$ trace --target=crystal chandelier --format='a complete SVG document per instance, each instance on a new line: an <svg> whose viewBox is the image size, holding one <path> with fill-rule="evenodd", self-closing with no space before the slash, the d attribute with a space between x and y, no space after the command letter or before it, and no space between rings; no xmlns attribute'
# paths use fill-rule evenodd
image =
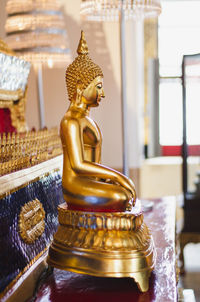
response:
<svg viewBox="0 0 200 302"><path fill-rule="evenodd" d="M49 65L70 62L70 51L69 53L67 34L65 28L65 24L62 12L60 10L60 4L58 0L7 0L6 10L8 15L5 26L7 36L6 41L13 50L26 60L30 61L34 64L40 63Z"/></svg>
<svg viewBox="0 0 200 302"><path fill-rule="evenodd" d="M147 18L154 17L158 16L161 12L161 6L159 0L82 0L80 13L88 20L99 21L114 21L119 19L119 14L123 9L126 19L137 18L142 18L140 17Z"/></svg>
<svg viewBox="0 0 200 302"><path fill-rule="evenodd" d="M68 46L68 42L64 19L63 15L60 9L61 7L59 0L7 0L6 9L8 15L5 26L6 36L7 34L6 41L11 49L23 59L30 62L34 65L37 77L38 99L39 104L40 124L41 129L45 126L45 116L43 91L42 70L42 66L46 65L51 68L53 65L62 66L71 62L71 55Z"/></svg>

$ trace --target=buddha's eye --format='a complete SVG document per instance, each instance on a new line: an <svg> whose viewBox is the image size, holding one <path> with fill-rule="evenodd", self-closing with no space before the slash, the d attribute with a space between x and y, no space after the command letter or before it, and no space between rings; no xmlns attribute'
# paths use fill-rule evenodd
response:
<svg viewBox="0 0 200 302"><path fill-rule="evenodd" d="M102 87L102 83L99 83L99 85L98 83L96 87L99 89L103 88Z"/></svg>

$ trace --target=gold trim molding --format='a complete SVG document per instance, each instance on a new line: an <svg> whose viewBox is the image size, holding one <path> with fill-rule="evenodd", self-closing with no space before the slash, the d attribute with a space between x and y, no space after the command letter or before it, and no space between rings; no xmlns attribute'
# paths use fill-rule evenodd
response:
<svg viewBox="0 0 200 302"><path fill-rule="evenodd" d="M32 265L34 265L35 262L39 260L39 258L43 256L47 251L49 247L48 245L46 248L33 258L27 266L18 274L4 290L0 294L0 299L2 299L2 302L7 301L7 295L9 295L9 291L12 290L12 289L22 276L23 275L25 274Z"/></svg>
<svg viewBox="0 0 200 302"><path fill-rule="evenodd" d="M70 211L71 210L66 211L66 205L63 204L59 206L58 218L61 225L68 225L68 226L72 225L77 228L81 229L94 230L103 230L101 229L110 230L122 230L127 231L136 230L140 228L143 222L143 215L137 215L131 214L127 212L115 212L115 214L109 212L105 212L97 213L99 212L94 212Z"/></svg>

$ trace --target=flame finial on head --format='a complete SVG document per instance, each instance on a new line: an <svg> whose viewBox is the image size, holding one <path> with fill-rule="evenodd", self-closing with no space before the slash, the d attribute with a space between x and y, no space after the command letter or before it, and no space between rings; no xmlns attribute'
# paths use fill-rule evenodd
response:
<svg viewBox="0 0 200 302"><path fill-rule="evenodd" d="M77 50L78 55L84 54L88 54L88 47L87 43L85 39L85 35L82 29L81 34L81 36Z"/></svg>

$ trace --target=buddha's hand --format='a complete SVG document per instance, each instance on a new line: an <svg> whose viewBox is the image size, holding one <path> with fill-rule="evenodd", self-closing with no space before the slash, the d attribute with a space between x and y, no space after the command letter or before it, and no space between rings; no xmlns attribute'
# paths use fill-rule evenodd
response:
<svg viewBox="0 0 200 302"><path fill-rule="evenodd" d="M119 182L120 184L121 185L130 192L132 196L133 204L134 206L136 199L136 193L134 184L131 179L122 174L120 174Z"/></svg>

